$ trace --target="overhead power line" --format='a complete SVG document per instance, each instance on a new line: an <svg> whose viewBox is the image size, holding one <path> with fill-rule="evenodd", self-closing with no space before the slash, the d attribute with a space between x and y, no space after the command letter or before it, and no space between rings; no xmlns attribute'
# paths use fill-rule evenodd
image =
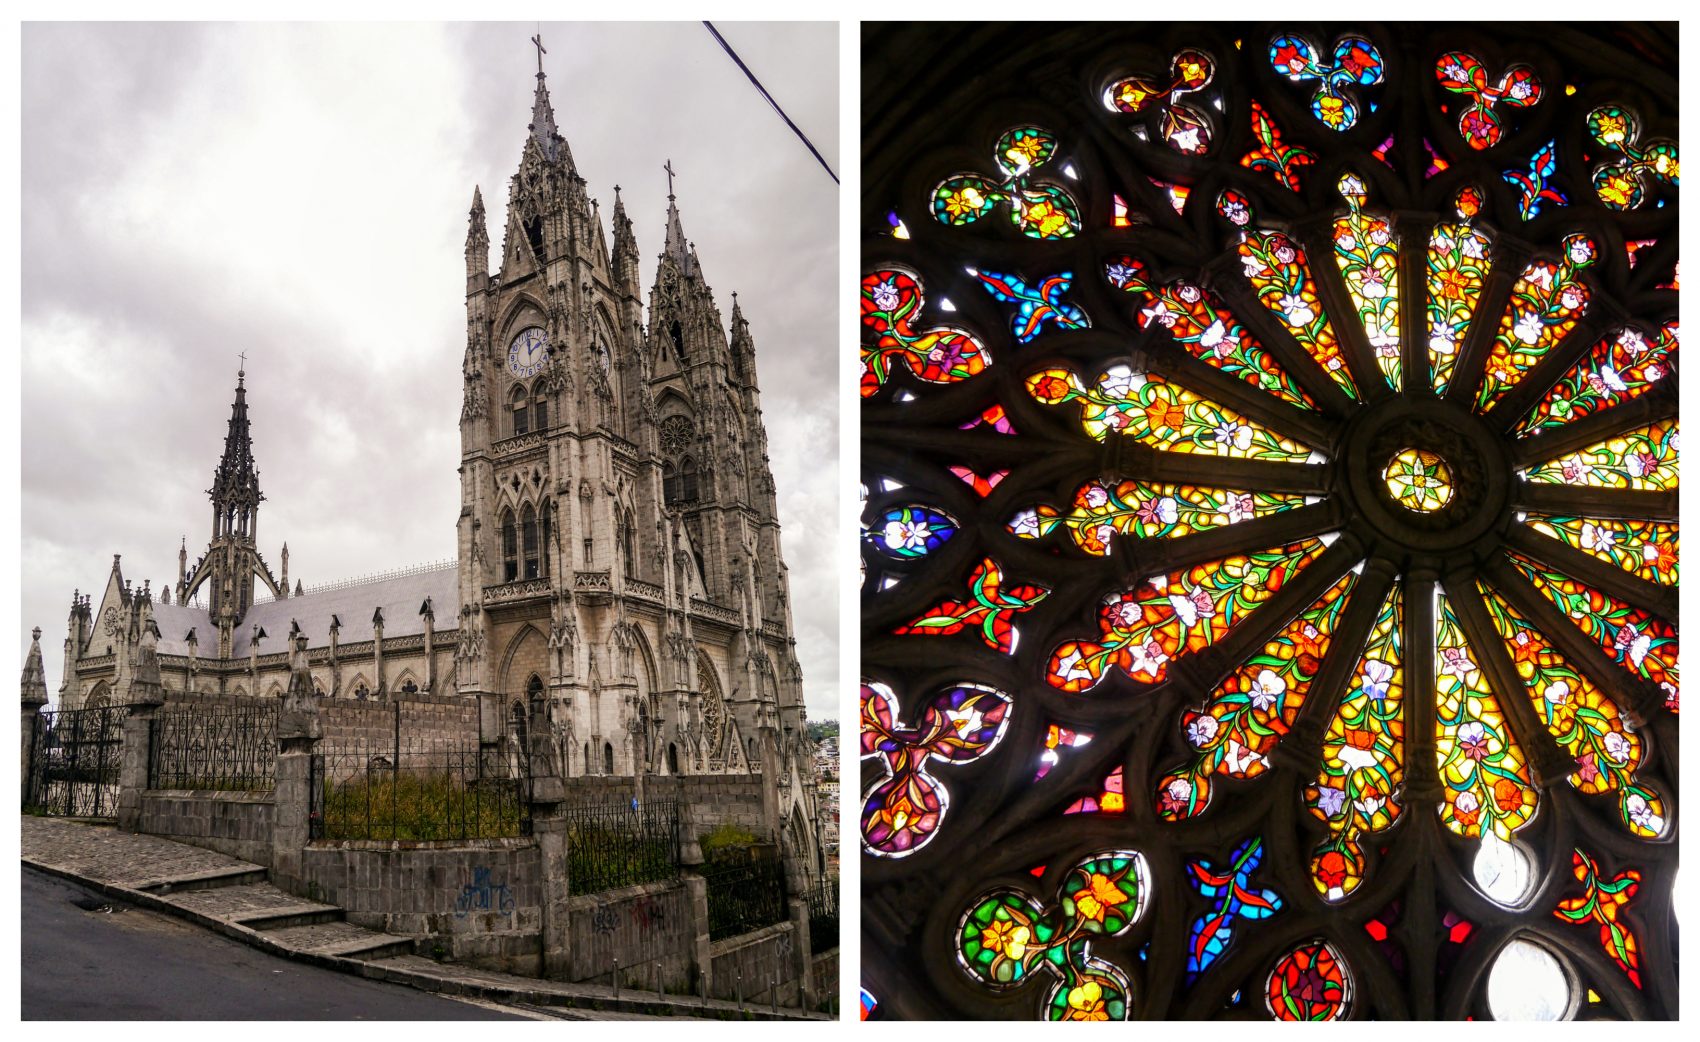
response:
<svg viewBox="0 0 1700 1042"><path fill-rule="evenodd" d="M731 58L768 103L804 144L835 183L840 183L838 177L807 136L789 117L732 48L711 22L704 20L704 25L723 49Z"/></svg>

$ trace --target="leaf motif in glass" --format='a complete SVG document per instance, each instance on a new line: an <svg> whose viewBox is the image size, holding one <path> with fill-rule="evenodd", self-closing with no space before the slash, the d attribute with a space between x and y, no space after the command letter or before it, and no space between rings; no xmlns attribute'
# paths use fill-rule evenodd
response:
<svg viewBox="0 0 1700 1042"><path fill-rule="evenodd" d="M1303 795L1309 811L1326 824L1329 835L1310 857L1310 876L1316 892L1330 902L1342 900L1362 884L1367 867L1361 843L1365 834L1382 831L1395 821L1401 809L1397 799L1403 780L1403 735L1402 608L1399 585L1395 584L1378 614L1347 689L1325 734L1321 769Z"/></svg>
<svg viewBox="0 0 1700 1042"><path fill-rule="evenodd" d="M1678 580L1679 525L1673 522L1668 522L1530 514L1524 522L1541 533L1614 565L1642 579L1668 586L1675 586Z"/></svg>
<svg viewBox="0 0 1700 1042"><path fill-rule="evenodd" d="M865 398L878 393L898 363L908 367L919 379L934 383L953 383L973 377L990 364L990 354L972 334L960 329L944 326L921 330L914 327L924 301L919 278L901 269L879 269L865 276L861 284L861 314L862 330L860 394Z"/></svg>
<svg viewBox="0 0 1700 1042"><path fill-rule="evenodd" d="M1037 507L1021 511L1006 525L1014 536L1039 539L1061 525L1079 548L1096 556L1109 556L1113 536L1118 533L1142 539L1178 537L1217 528L1304 505L1304 496L1298 494L1249 492L1129 480L1113 484L1101 481L1088 482L1078 489L1069 513L1060 515L1052 508L1041 513Z"/></svg>
<svg viewBox="0 0 1700 1042"><path fill-rule="evenodd" d="M1635 779L1645 754L1640 734L1627 727L1616 704L1585 675L1571 666L1542 633L1519 614L1485 582L1477 580L1494 626L1504 641L1542 723L1575 762L1576 770L1568 776L1572 786L1586 794L1618 793L1619 815L1628 831L1642 838L1657 838L1665 829L1664 801L1655 791Z"/></svg>
<svg viewBox="0 0 1700 1042"><path fill-rule="evenodd" d="M1642 143L1640 139L1640 121L1632 111L1621 105L1612 104L1598 107L1589 113L1587 120L1589 133L1597 143L1618 154L1594 168L1591 181L1600 200L1613 210L1637 209L1644 201L1649 182L1661 182L1675 188L1680 180L1677 142L1663 139Z"/></svg>
<svg viewBox="0 0 1700 1042"><path fill-rule="evenodd" d="M1072 238L1081 228L1078 207L1073 197L1062 186L1038 181L1033 173L1053 159L1059 145L1054 135L1038 127L1024 126L1007 131L995 145L995 160L1002 176L998 181L973 173L957 174L940 183L934 191L930 205L935 219L946 225L963 226L977 222L1007 205L1012 224L1025 236L1038 239Z"/></svg>
<svg viewBox="0 0 1700 1042"><path fill-rule="evenodd" d="M1125 254L1106 265L1106 276L1111 284L1135 297L1140 326L1148 328L1155 323L1164 327L1172 338L1197 358L1302 409L1316 410L1316 405L1245 327L1208 292L1183 279L1159 287L1149 276L1143 261Z"/></svg>
<svg viewBox="0 0 1700 1042"><path fill-rule="evenodd" d="M1480 60L1466 52L1455 51L1442 55L1436 62L1435 72L1441 88L1452 93L1463 95L1467 102L1461 109L1459 116L1459 133L1472 149L1479 150L1490 148L1499 142L1503 133L1501 117L1496 108L1527 108L1539 103L1543 92L1542 84L1532 68L1525 64L1511 64L1496 82L1490 82L1486 68Z"/></svg>
<svg viewBox="0 0 1700 1042"><path fill-rule="evenodd" d="M1666 706L1674 712L1679 706L1678 635L1675 627L1648 612L1633 607L1557 571L1542 566L1516 551L1505 551L1513 567L1625 670L1659 686L1666 693Z"/></svg>
<svg viewBox="0 0 1700 1042"><path fill-rule="evenodd" d="M1310 539L1256 553L1239 555L1154 577L1129 590L1110 594L1098 608L1099 637L1098 641L1068 640L1059 645L1050 656L1045 678L1052 686L1077 695L1091 690L1116 668L1137 683L1159 683L1166 677L1168 661L1213 643L1297 575L1326 546L1322 539Z"/></svg>
<svg viewBox="0 0 1700 1042"><path fill-rule="evenodd" d="M1558 382L1515 430L1519 437L1559 426L1638 397L1671 375L1678 346L1678 323L1673 321L1660 328L1651 341L1639 331L1627 328L1601 338Z"/></svg>
<svg viewBox="0 0 1700 1042"><path fill-rule="evenodd" d="M922 558L935 551L957 532L958 527L955 521L941 511L918 505L907 505L886 510L875 522L868 534L874 548L887 556L902 560Z"/></svg>
<svg viewBox="0 0 1700 1042"><path fill-rule="evenodd" d="M988 556L974 568L969 579L968 600L959 601L948 599L930 608L920 616L893 631L899 635L950 636L972 627L987 646L1005 654L1014 654L1017 638L1013 623L1014 615L1033 608L1047 597L1050 591L1044 586L1024 584L1005 585L999 565Z"/></svg>
<svg viewBox="0 0 1700 1042"><path fill-rule="evenodd" d="M1362 208L1366 195L1364 180L1355 174L1346 173L1337 184L1349 211L1333 223L1334 255L1373 352L1376 364L1393 390L1401 390L1398 254L1398 240L1387 217L1366 212Z"/></svg>
<svg viewBox="0 0 1700 1042"><path fill-rule="evenodd" d="M1348 1011L1352 995L1351 978L1339 953L1326 941L1316 940L1301 945L1285 954L1271 970L1266 987L1266 1005L1272 1017L1279 1021L1320 1022L1342 1019Z"/></svg>
<svg viewBox="0 0 1700 1042"><path fill-rule="evenodd" d="M1473 318L1491 262L1488 257L1492 240L1472 224L1481 207L1482 197L1480 190L1470 185L1459 192L1454 203L1458 222L1437 224L1431 234L1427 254L1427 273L1429 340L1428 352L1432 385L1437 395L1444 395L1450 384L1459 348Z"/></svg>
<svg viewBox="0 0 1700 1042"><path fill-rule="evenodd" d="M1639 889L1641 878L1639 870L1630 868L1614 877L1602 871L1596 860L1577 847L1573 854L1573 875L1582 886L1582 896L1561 899L1554 913L1557 918L1578 925L1597 926L1601 945L1607 955L1625 972L1631 983L1640 989L1639 962L1640 945L1628 918L1621 914Z"/></svg>
<svg viewBox="0 0 1700 1042"><path fill-rule="evenodd" d="M1435 749L1445 796L1439 812L1444 826L1465 838L1481 835L1484 829L1505 840L1532 818L1538 800L1523 750L1506 722L1496 694L1490 687L1445 595L1437 592L1435 676Z"/></svg>
<svg viewBox="0 0 1700 1042"><path fill-rule="evenodd" d="M1255 778L1268 769L1268 756L1291 728L1321 666L1349 592L1357 579L1356 572L1348 572L1217 687L1202 706L1185 708L1179 725L1193 751L1188 763L1162 777L1156 785L1155 803L1158 816L1170 822L1198 817L1212 804L1215 775Z"/></svg>
<svg viewBox="0 0 1700 1042"><path fill-rule="evenodd" d="M1210 56L1199 50L1186 49L1174 54L1167 81L1155 77L1135 76L1111 84L1104 92L1104 104L1109 110L1136 114L1151 111L1159 112L1159 134L1170 147L1185 155L1201 155L1207 152L1211 139L1210 121L1204 110L1185 103L1184 98L1201 90L1209 84L1214 74L1215 64Z"/></svg>
<svg viewBox="0 0 1700 1042"><path fill-rule="evenodd" d="M952 687L929 700L912 728L898 726L899 710L895 694L884 684L864 682L861 687L860 758L880 760L884 775L864 792L861 820L864 849L875 856L904 857L922 848L935 837L949 807L949 791L929 772L929 764L952 765L972 761L988 753L1004 735L1012 705L1010 697L989 687L967 684Z"/></svg>
<svg viewBox="0 0 1700 1042"><path fill-rule="evenodd" d="M1664 419L1608 438L1528 470L1527 476L1530 481L1599 487L1673 492L1679 485L1679 434L1676 419Z"/></svg>
<svg viewBox="0 0 1700 1042"><path fill-rule="evenodd" d="M1240 160L1241 165L1251 170L1266 172L1280 184L1294 192L1301 191L1300 168L1315 163L1315 154L1300 146L1285 143L1276 124L1263 107L1253 98L1250 103L1252 134L1255 147Z"/></svg>
<svg viewBox="0 0 1700 1042"><path fill-rule="evenodd" d="M1244 273L1256 291L1260 303L1271 312L1350 398L1358 399L1357 388L1347 368L1335 334L1322 307L1304 249L1288 235L1274 231L1245 231L1252 216L1248 204L1240 194L1229 189L1219 198L1218 213L1231 222L1242 227L1239 247Z"/></svg>
<svg viewBox="0 0 1700 1042"><path fill-rule="evenodd" d="M1253 837L1237 845L1227 864L1219 868L1201 857L1187 863L1187 883L1211 904L1190 926L1186 966L1188 983L1193 982L1223 954L1232 942L1239 920L1254 921L1267 919L1283 907L1282 899L1274 890L1254 886L1250 877L1260 864L1263 856L1261 837Z"/></svg>
<svg viewBox="0 0 1700 1042"><path fill-rule="evenodd" d="M1041 333L1049 322L1060 330L1076 330L1089 328L1090 323L1084 311L1062 299L1072 282L1072 273L1067 271L1049 276L1030 286L1020 275L999 273L969 268L968 272L978 279L992 297L1000 302L1016 304L1016 311L1011 320L1011 330L1019 342L1028 343Z"/></svg>
<svg viewBox="0 0 1700 1042"><path fill-rule="evenodd" d="M1518 212L1523 221L1529 221L1538 216L1547 203L1559 208L1568 205L1567 197L1552 185L1551 180L1557 169L1557 147L1555 139L1537 150L1532 157L1527 170L1514 169L1503 171L1502 178L1517 190L1519 195Z"/></svg>
<svg viewBox="0 0 1700 1042"><path fill-rule="evenodd" d="M1363 36L1347 35L1337 40L1331 55L1326 56L1310 41L1300 36L1288 34L1275 37L1269 45L1270 60L1275 72L1296 83L1318 82L1311 104L1312 114L1330 129L1343 132L1355 126L1359 116L1358 88L1380 84L1383 78L1383 60L1376 47Z"/></svg>
<svg viewBox="0 0 1700 1042"><path fill-rule="evenodd" d="M1578 274L1596 261L1598 251L1593 239L1579 233L1565 237L1559 261L1535 260L1528 265L1512 288L1509 305L1502 318L1486 364L1486 372L1477 396L1477 410L1484 412L1557 345L1589 309L1590 293Z"/></svg>
<svg viewBox="0 0 1700 1042"><path fill-rule="evenodd" d="M1107 369L1089 389L1071 368L1050 368L1032 374L1024 381L1028 390L1041 404L1056 405L1079 401L1083 430L1100 442L1111 434L1131 436L1148 445L1166 451L1309 463L1315 455L1311 450L1253 422L1241 414L1195 394L1157 374L1118 364Z"/></svg>

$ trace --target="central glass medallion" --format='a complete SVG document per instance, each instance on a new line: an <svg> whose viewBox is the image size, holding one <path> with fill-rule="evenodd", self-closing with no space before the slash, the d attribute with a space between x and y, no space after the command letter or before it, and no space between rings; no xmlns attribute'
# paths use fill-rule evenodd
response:
<svg viewBox="0 0 1700 1042"><path fill-rule="evenodd" d="M1395 455L1383 469L1383 477L1393 498L1407 509L1418 512L1432 512L1444 508L1453 498L1453 481L1451 473L1444 460L1435 452L1408 448Z"/></svg>

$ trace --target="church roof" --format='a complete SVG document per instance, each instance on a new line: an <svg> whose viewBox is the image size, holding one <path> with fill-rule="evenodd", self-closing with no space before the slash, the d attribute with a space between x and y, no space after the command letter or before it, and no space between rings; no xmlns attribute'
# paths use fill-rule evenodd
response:
<svg viewBox="0 0 1700 1042"><path fill-rule="evenodd" d="M287 652L291 621L298 622L311 648L328 647L332 615L339 620L338 644L349 645L374 639L373 612L382 609L386 640L424 633L424 621L418 610L427 598L431 599L436 631L458 628L458 571L454 561L433 569L367 581L253 605L233 632L232 658L247 658L250 638L256 625L266 632L257 649L259 655ZM217 628L206 609L155 603L153 612L161 633L159 654L187 655L186 633L195 627L200 658L217 656Z"/></svg>

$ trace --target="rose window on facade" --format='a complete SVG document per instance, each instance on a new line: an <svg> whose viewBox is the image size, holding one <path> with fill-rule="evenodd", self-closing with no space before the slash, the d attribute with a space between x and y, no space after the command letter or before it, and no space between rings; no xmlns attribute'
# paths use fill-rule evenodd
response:
<svg viewBox="0 0 1700 1042"><path fill-rule="evenodd" d="M866 29L862 280L862 843L864 1015L906 1019L1638 1019L1676 1015L1678 760L1678 158L1674 46L1658 27L1504 29L1197 25Z"/></svg>

